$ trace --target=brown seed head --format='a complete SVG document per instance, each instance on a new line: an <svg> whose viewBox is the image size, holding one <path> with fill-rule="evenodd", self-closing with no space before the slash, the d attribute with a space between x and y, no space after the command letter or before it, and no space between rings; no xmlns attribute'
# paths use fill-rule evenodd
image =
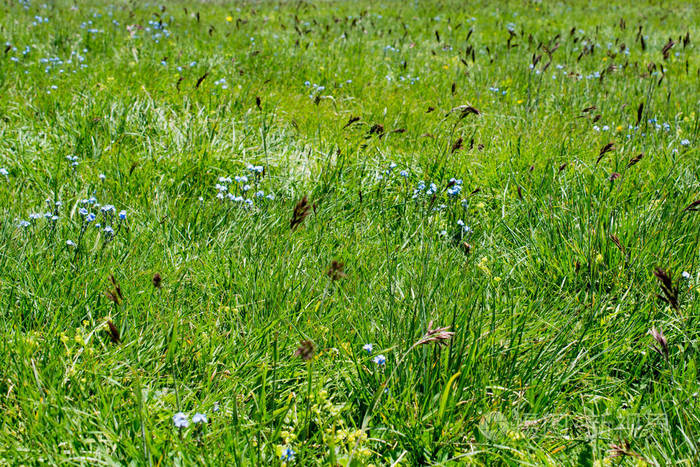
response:
<svg viewBox="0 0 700 467"><path fill-rule="evenodd" d="M303 361L309 361L313 356L315 348L314 343L310 340L301 340L299 346L293 355L300 357Z"/></svg>
<svg viewBox="0 0 700 467"><path fill-rule="evenodd" d="M447 341L454 335L454 332L448 331L449 327L442 327L432 328L433 322L434 321L430 321L428 325L428 330L424 336L418 341L416 345L423 345L431 343L436 343L439 345L447 345Z"/></svg>

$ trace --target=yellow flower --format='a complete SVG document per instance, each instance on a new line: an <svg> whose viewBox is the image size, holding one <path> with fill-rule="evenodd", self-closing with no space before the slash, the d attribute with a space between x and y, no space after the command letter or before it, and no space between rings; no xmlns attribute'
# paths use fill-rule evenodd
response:
<svg viewBox="0 0 700 467"><path fill-rule="evenodd" d="M233 19L232 16L228 15L230 16L226 16L226 18L225 18L227 22L232 22Z"/></svg>
<svg viewBox="0 0 700 467"><path fill-rule="evenodd" d="M524 100L522 99L518 99L517 102L517 104L520 104L524 102Z"/></svg>

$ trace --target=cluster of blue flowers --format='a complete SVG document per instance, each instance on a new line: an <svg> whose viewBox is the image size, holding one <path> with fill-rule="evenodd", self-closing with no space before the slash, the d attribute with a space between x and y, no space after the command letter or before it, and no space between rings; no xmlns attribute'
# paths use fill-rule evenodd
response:
<svg viewBox="0 0 700 467"><path fill-rule="evenodd" d="M187 428L190 424L190 420L186 414L182 412L177 412L172 418L174 426L179 429ZM192 423L197 424L204 424L208 423L208 419L205 413L195 413L192 417Z"/></svg>
<svg viewBox="0 0 700 467"><path fill-rule="evenodd" d="M308 80L304 82L304 85L311 88L311 93L309 94L309 98L313 99L318 95L325 90L325 86L319 85L315 83L312 84L312 83Z"/></svg>
<svg viewBox="0 0 700 467"><path fill-rule="evenodd" d="M431 196L437 192L437 185L431 182L426 191L426 182L421 180L418 183L412 194L412 198L415 199L419 198L423 193L427 196Z"/></svg>
<svg viewBox="0 0 700 467"><path fill-rule="evenodd" d="M382 354L380 354L373 357L372 360L376 365L380 367L384 367L386 364L386 357ZM366 351L368 355L372 355L373 349L373 344L369 343L363 346L363 350L365 350Z"/></svg>
<svg viewBox="0 0 700 467"><path fill-rule="evenodd" d="M228 89L228 83L227 83L225 78L221 78L221 79L214 81L214 85L218 87L220 86L222 90L223 89Z"/></svg>
<svg viewBox="0 0 700 467"><path fill-rule="evenodd" d="M275 199L274 193L265 193L265 191L254 188L259 186L264 170L263 166L250 164L246 167L251 175L243 175L232 177L219 177L215 187L217 191L216 198L222 201L227 199L246 207L252 207L254 204L254 199L265 199L271 201ZM245 198L251 191L253 194L253 198Z"/></svg>

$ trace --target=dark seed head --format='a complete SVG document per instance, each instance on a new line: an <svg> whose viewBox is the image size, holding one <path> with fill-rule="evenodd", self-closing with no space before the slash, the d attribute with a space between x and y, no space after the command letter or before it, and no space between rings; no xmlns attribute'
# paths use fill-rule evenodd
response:
<svg viewBox="0 0 700 467"><path fill-rule="evenodd" d="M313 356L315 348L314 343L310 340L301 340L299 346L293 355L300 357L303 361L309 361Z"/></svg>

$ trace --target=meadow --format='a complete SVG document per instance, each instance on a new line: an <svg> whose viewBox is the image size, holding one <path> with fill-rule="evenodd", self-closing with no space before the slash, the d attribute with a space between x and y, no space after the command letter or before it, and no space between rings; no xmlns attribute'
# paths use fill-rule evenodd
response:
<svg viewBox="0 0 700 467"><path fill-rule="evenodd" d="M7 465L633 465L700 465L700 79L698 3L687 1L348 1L131 1L1 0L0 5L0 369L0 464Z"/></svg>

